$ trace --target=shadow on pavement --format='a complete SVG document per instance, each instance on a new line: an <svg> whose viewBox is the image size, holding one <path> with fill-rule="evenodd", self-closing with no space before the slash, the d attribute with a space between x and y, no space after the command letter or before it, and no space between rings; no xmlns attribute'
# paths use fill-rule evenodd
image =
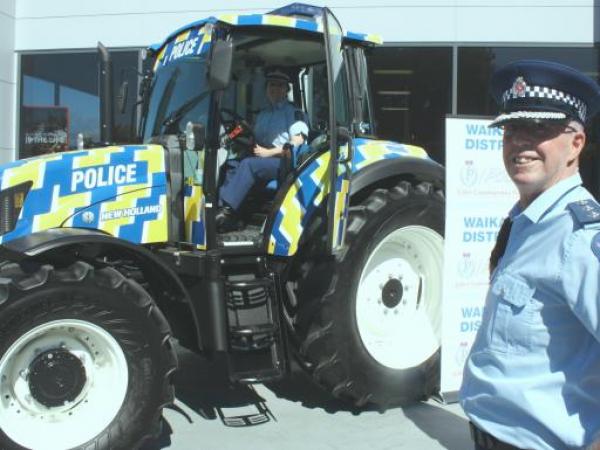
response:
<svg viewBox="0 0 600 450"><path fill-rule="evenodd" d="M281 381L268 383L264 385L280 398L299 403L308 408L320 408L329 413L334 413L342 411L349 412L356 415L365 410L356 408L349 404L332 398L330 394L320 388L314 383L309 375L301 368L297 364L293 363L291 373Z"/></svg>
<svg viewBox="0 0 600 450"><path fill-rule="evenodd" d="M221 417L220 411L229 408L238 408L262 404L266 401L257 394L252 386L238 384L234 385L229 382L225 360L207 360L190 351L180 348L178 352L179 364L179 370L175 373L174 382L177 398L181 402L207 420L215 420Z"/></svg>
<svg viewBox="0 0 600 450"><path fill-rule="evenodd" d="M182 403L206 420L220 419L227 426L227 408L253 407L255 412L266 417L266 420L253 423L235 423L235 414L229 417L230 421L229 426L250 426L276 419L268 409L266 402L251 386L229 384L224 362L209 361L188 350L178 348L179 368L174 377L174 382L178 403ZM439 407L426 403L421 403L411 406L402 408L404 415L410 420L424 433L448 450L470 450L470 446L467 420ZM288 377L280 381L264 385L279 398L299 403L306 408L319 408L331 414L342 411L358 415L362 410L356 409L346 403L333 399L324 391L317 387L301 368L294 364ZM160 450L170 446L172 430L168 422L163 419L162 432L157 440L144 445L140 450ZM182 410L178 411L191 423L192 419Z"/></svg>
<svg viewBox="0 0 600 450"><path fill-rule="evenodd" d="M229 381L224 361L210 361L190 351L178 346L177 348L179 367L173 378L177 400L195 412L205 420L221 420L224 426L240 427L256 425L276 419L268 409L263 398L257 394L252 386L240 385L232 385ZM145 444L140 450L158 450L170 446L172 430L170 425L163 417L161 433L157 440ZM181 414L189 423L194 422L186 412L174 405L171 409ZM229 415L226 411L230 408L247 410L241 415Z"/></svg>
<svg viewBox="0 0 600 450"><path fill-rule="evenodd" d="M421 403L413 406L403 408L404 415L409 419L420 429L431 438L439 442L442 447L448 450L469 450L473 447L469 439L466 446L465 437L469 435L468 424L467 420L441 408L425 403Z"/></svg>

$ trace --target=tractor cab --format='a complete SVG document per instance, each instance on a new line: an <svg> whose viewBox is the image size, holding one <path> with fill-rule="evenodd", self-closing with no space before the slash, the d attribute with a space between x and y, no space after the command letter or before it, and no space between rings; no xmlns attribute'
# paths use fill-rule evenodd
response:
<svg viewBox="0 0 600 450"><path fill-rule="evenodd" d="M202 249L249 246L263 251L277 247L277 216L288 192L298 188L299 176L310 166L317 183L325 190L333 184L338 192L323 209L338 209L338 218L323 211L323 217L330 217L330 251L340 244L344 236L339 224L346 200L351 168L352 136L372 130L364 49L376 42L365 35L343 33L335 17L325 8L295 4L262 15L223 16L195 22L175 32L149 53L154 58L150 87L145 97L141 134L144 143L160 143L172 153L181 155L183 167L182 191L184 218L181 222L181 241L189 242ZM254 133L258 114L269 106L266 78L268 70L276 66L290 78L285 101L294 107L296 119L305 122L309 130L307 138L309 149L295 165L289 148L281 154L277 175L256 184L245 198L238 212L239 226L233 231L219 234L214 222L215 212L222 202L218 192L229 173L241 159L255 157L255 145L269 147L272 142L261 142ZM285 136L290 123L279 133Z"/></svg>

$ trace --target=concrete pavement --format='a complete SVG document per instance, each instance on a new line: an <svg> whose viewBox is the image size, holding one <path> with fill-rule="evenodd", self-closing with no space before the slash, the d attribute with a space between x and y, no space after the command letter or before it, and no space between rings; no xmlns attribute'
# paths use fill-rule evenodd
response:
<svg viewBox="0 0 600 450"><path fill-rule="evenodd" d="M395 408L382 413L376 411L354 412L337 401L323 401L323 396L308 381L301 370L294 370L290 380L268 386L258 385L253 387L243 386L232 388L227 385L224 373L191 352L179 350L180 369L175 378L178 411L170 409L165 411L163 433L158 442L147 445L143 450L242 450L266 449L363 450L411 449L420 450L469 450L473 448L469 435L467 421L458 404L442 405L432 400L404 408ZM224 426L220 415L233 416L257 412L256 405L264 405L272 415L269 421L258 425L241 427Z"/></svg>

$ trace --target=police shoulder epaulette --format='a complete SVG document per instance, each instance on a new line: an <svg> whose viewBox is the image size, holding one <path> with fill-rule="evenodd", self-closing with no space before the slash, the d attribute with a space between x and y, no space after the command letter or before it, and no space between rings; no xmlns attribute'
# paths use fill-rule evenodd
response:
<svg viewBox="0 0 600 450"><path fill-rule="evenodd" d="M585 225L600 222L600 205L595 201L591 199L586 200L582 200L574 202L568 204L569 209L576 219L581 225Z"/></svg>

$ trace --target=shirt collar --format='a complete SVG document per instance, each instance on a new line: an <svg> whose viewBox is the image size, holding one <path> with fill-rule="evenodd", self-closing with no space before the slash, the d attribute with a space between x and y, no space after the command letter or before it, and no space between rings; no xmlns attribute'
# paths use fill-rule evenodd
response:
<svg viewBox="0 0 600 450"><path fill-rule="evenodd" d="M274 103L269 103L270 108L273 110L281 109L287 102L287 99L283 99L278 102Z"/></svg>
<svg viewBox="0 0 600 450"><path fill-rule="evenodd" d="M582 184L581 174L577 173L557 183L537 197L525 210L522 210L518 203L510 210L509 217L514 220L521 214L529 219L532 223L537 223L546 212L565 194L574 188Z"/></svg>

